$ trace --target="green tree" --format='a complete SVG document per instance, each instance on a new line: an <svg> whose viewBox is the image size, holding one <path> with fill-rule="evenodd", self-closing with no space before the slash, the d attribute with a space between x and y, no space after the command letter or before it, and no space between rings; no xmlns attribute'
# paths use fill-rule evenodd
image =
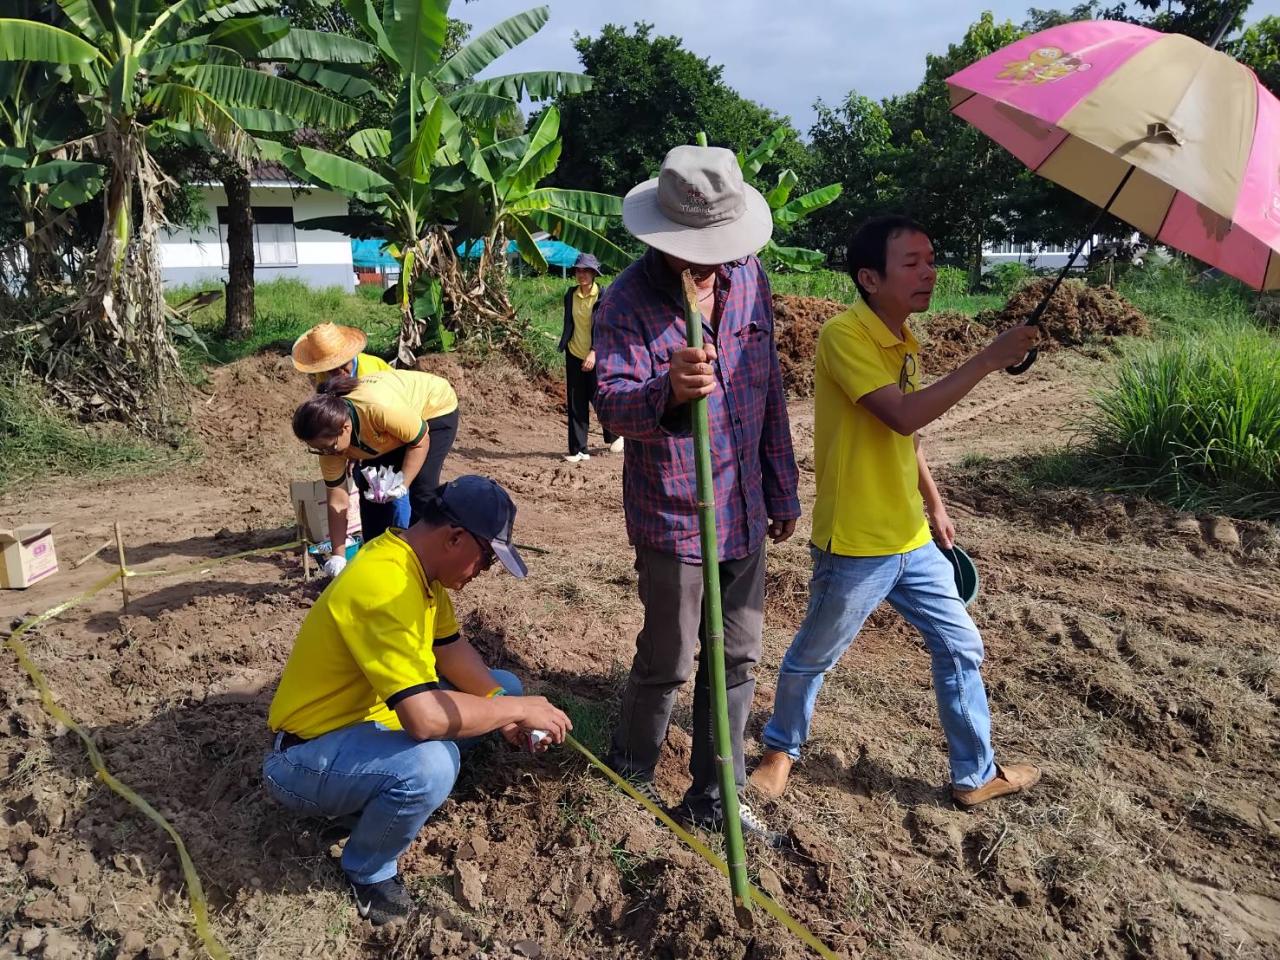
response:
<svg viewBox="0 0 1280 960"><path fill-rule="evenodd" d="M52 347L40 357L50 378L60 381L59 393L97 414L111 412L154 432L164 426L172 399L170 387L178 372L177 358L167 333L156 246L169 180L153 159L150 149L159 135L197 132L225 155L245 160L257 149L253 131L273 128L281 115L298 124L343 126L355 120L351 107L291 80L244 66L244 48L263 52L263 32L274 0L138 0L122 5L63 0L59 26L27 19L0 19L0 62L66 67L89 133L77 142L53 145L39 152L46 157L70 149L97 157L104 172L102 228L80 298L49 332ZM287 60L288 44L305 44L321 59L357 61L370 58L372 47L345 37L290 34L277 54ZM85 161L64 160L68 175L86 176Z"/></svg>
<svg viewBox="0 0 1280 960"><path fill-rule="evenodd" d="M1248 28L1240 39L1233 44L1231 49L1236 58L1252 69L1265 87L1274 95L1280 96L1280 17L1268 16Z"/></svg>
<svg viewBox="0 0 1280 960"><path fill-rule="evenodd" d="M891 130L882 104L851 91L839 106L833 107L819 100L815 105L817 118L810 131L814 176L843 184L843 192L832 204L806 220L800 231L803 241L812 247L829 252L841 249L856 226L866 218L902 207L903 193L893 165L895 158Z"/></svg>
<svg viewBox="0 0 1280 960"><path fill-rule="evenodd" d="M723 81L721 68L685 49L678 37L653 35L653 24L637 23L630 32L622 26L608 25L595 37L577 36L574 44L585 72L594 79L590 90L563 95L555 101L561 114L564 155L553 182L594 191L621 194L652 175L673 145L693 143L698 132L705 132L710 143L743 153L783 124L788 131L760 176L772 182L785 168L796 172L802 185L809 182L808 155L795 130L776 114L740 96Z"/></svg>

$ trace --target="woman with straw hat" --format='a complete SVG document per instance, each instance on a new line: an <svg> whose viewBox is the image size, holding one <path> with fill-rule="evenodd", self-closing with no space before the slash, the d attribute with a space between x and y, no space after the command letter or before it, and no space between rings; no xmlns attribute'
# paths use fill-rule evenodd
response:
<svg viewBox="0 0 1280 960"><path fill-rule="evenodd" d="M354 378L387 371L392 369L387 362L376 356L362 352L367 344L367 334L357 328L326 322L312 327L296 340L292 349L293 364L300 372L308 374L317 386L336 374L340 374Z"/></svg>
<svg viewBox="0 0 1280 960"><path fill-rule="evenodd" d="M445 378L415 370L388 370L358 379L338 373L319 384L316 393L298 407L292 419L293 432L320 460L321 473L328 489L328 533L334 551L323 567L332 577L346 564L343 546L346 542L348 500L347 477L354 463L356 488L364 492L371 486L364 470L386 466L403 474L403 494L384 503L366 498L361 509L363 534L367 542L395 524L407 526L420 517L440 484L441 469L456 436L459 416L457 394ZM409 520L397 516L397 507L407 499Z"/></svg>

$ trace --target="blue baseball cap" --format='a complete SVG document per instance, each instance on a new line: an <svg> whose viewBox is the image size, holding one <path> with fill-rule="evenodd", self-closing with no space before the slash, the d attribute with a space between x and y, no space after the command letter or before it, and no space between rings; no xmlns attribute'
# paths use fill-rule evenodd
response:
<svg viewBox="0 0 1280 960"><path fill-rule="evenodd" d="M489 544L495 555L513 576L523 579L528 574L527 566L512 543L512 531L517 508L509 495L495 480L477 475L465 475L438 488L435 494L443 512L459 526Z"/></svg>

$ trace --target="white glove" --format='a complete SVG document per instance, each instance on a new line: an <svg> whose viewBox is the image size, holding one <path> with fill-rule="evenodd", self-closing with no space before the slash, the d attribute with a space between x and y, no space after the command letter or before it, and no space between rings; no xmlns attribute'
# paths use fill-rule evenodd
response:
<svg viewBox="0 0 1280 960"><path fill-rule="evenodd" d="M332 555L324 562L322 570L330 577L335 577L344 569L347 564L346 557L339 555Z"/></svg>
<svg viewBox="0 0 1280 960"><path fill-rule="evenodd" d="M389 466L385 465L380 467L364 467L362 472L368 484L368 488L364 492L364 497L372 502L385 503L407 495L408 491L404 484L403 473L394 470Z"/></svg>

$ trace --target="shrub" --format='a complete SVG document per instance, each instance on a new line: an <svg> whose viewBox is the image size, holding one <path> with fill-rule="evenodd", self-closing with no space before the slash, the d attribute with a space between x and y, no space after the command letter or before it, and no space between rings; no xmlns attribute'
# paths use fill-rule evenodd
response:
<svg viewBox="0 0 1280 960"><path fill-rule="evenodd" d="M964 269L958 267L942 265L938 267L935 289L935 297L950 299L963 297L969 294L968 272Z"/></svg>
<svg viewBox="0 0 1280 960"><path fill-rule="evenodd" d="M1243 517L1280 518L1280 349L1275 338L1259 330L1242 327L1165 343L1138 355L1121 366L1110 389L1099 397L1097 410L1088 425L1094 464L1103 471L1109 487L1152 494L1185 509L1220 511Z"/></svg>
<svg viewBox="0 0 1280 960"><path fill-rule="evenodd" d="M1006 297L1010 296L1035 276L1035 272L1025 264L1014 261L995 264L984 277L985 286L993 293Z"/></svg>

